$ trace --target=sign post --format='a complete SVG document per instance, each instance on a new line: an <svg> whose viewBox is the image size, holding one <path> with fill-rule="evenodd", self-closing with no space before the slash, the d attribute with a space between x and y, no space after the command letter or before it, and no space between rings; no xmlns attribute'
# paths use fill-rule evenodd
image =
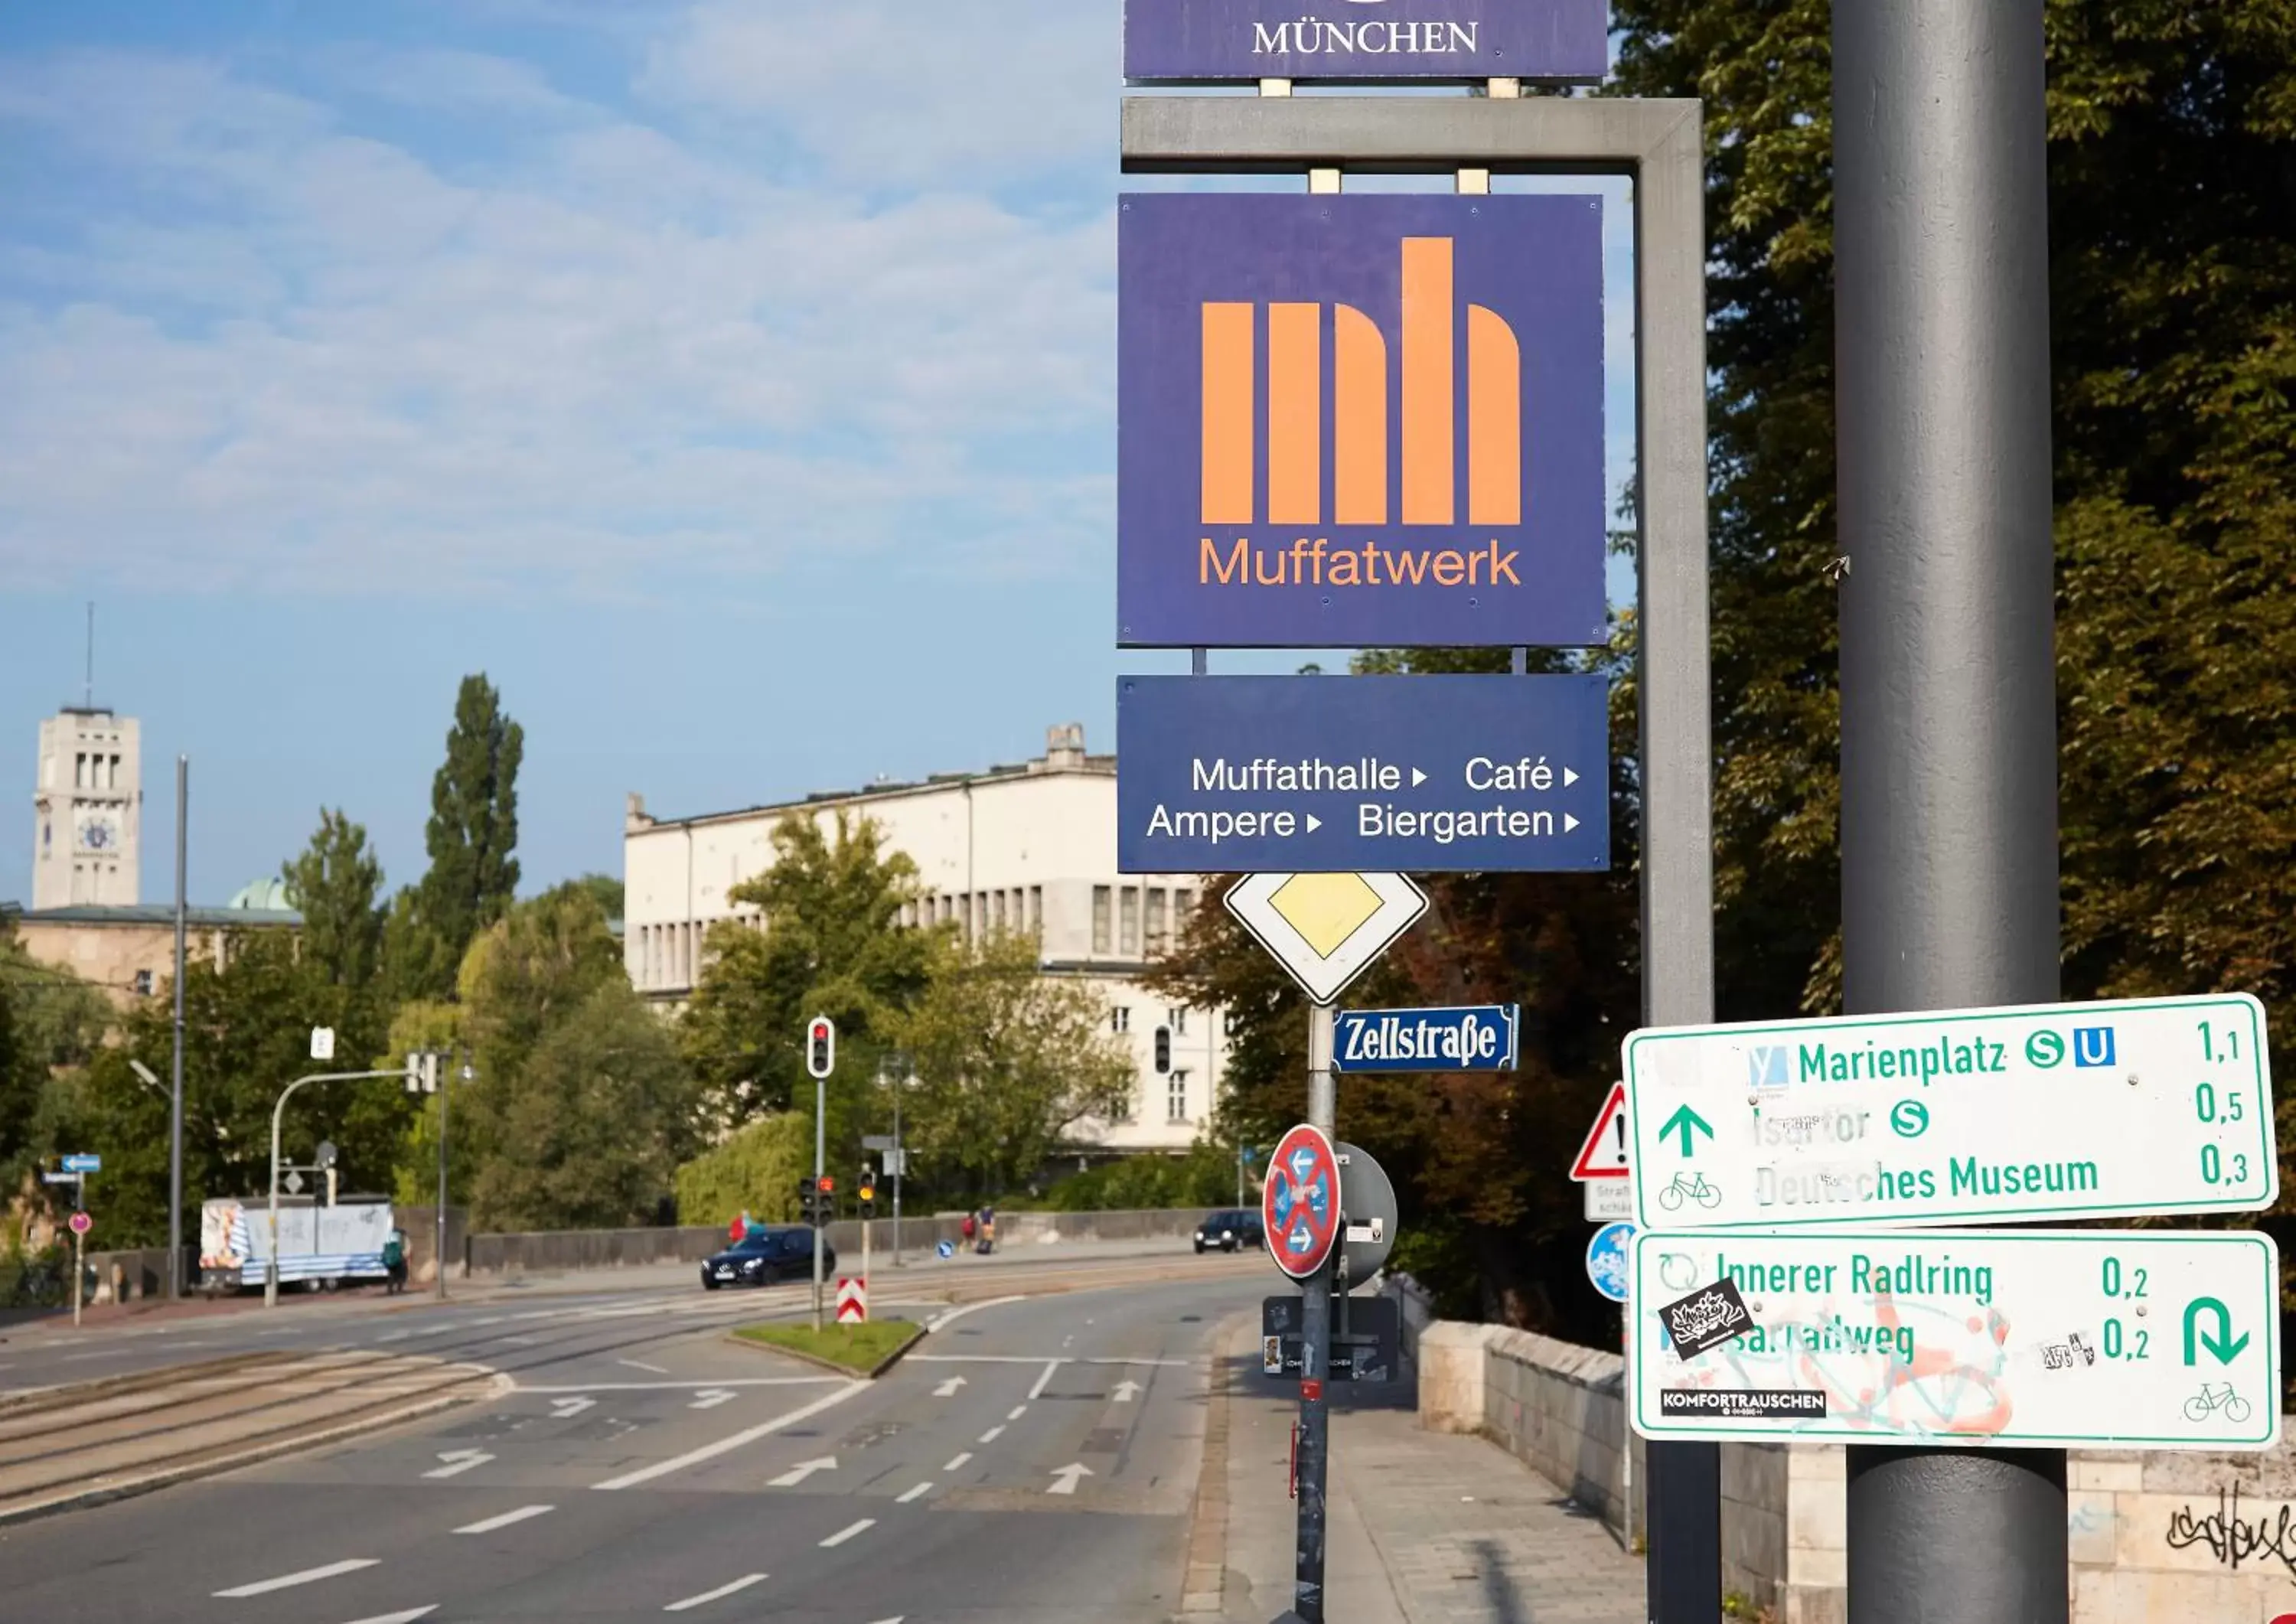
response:
<svg viewBox="0 0 2296 1624"><path fill-rule="evenodd" d="M806 1056L808 1071L816 1081L816 1158L815 1187L817 1192L826 1194L831 1188L825 1166L825 1082L833 1069L835 1038L834 1023L825 1015L816 1015L808 1023ZM824 1234L829 1214L818 1208L813 1226L813 1270L812 1317L814 1333L818 1336L824 1326Z"/></svg>
<svg viewBox="0 0 2296 1624"><path fill-rule="evenodd" d="M81 1324L84 1290L84 1239L92 1228L93 1219L83 1207L70 1214L69 1226L74 1236L73 1283L72 1291L73 1321L76 1327ZM84 1201L84 1174L78 1199Z"/></svg>

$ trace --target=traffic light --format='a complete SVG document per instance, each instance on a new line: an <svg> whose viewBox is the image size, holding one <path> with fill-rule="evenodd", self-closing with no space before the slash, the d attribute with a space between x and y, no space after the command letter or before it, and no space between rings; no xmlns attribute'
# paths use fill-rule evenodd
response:
<svg viewBox="0 0 2296 1624"><path fill-rule="evenodd" d="M857 1182L857 1199L865 1210L873 1207L875 1200L875 1191L873 1174L865 1169Z"/></svg>
<svg viewBox="0 0 2296 1624"><path fill-rule="evenodd" d="M816 1016L808 1022L807 1065L809 1075L817 1079L830 1077L833 1065L835 1034L833 1022L826 1016Z"/></svg>
<svg viewBox="0 0 2296 1624"><path fill-rule="evenodd" d="M1168 1073L1171 1069L1171 1033L1168 1026L1160 1026L1155 1029L1153 1042L1153 1062L1155 1071L1160 1075Z"/></svg>
<svg viewBox="0 0 2296 1624"><path fill-rule="evenodd" d="M819 1210L820 1194L814 1178L810 1176L803 1176L798 1180L799 1200L799 1217L808 1222L816 1221Z"/></svg>

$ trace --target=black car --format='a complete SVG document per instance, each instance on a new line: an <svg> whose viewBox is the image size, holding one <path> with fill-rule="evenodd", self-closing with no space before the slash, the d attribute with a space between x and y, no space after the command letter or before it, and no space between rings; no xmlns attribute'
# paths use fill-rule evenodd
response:
<svg viewBox="0 0 2296 1624"><path fill-rule="evenodd" d="M706 1259L701 1266L701 1284L709 1291L729 1284L763 1285L787 1279L811 1279L813 1265L814 1231L807 1226L791 1226L750 1231L740 1242ZM835 1251L824 1243L823 1254L824 1278L833 1278L836 1264Z"/></svg>
<svg viewBox="0 0 2296 1624"><path fill-rule="evenodd" d="M1260 1214L1255 1210L1226 1210L1211 1212L1198 1226L1193 1234L1194 1250L1200 1254L1213 1247L1234 1252L1246 1246L1262 1245L1264 1234Z"/></svg>

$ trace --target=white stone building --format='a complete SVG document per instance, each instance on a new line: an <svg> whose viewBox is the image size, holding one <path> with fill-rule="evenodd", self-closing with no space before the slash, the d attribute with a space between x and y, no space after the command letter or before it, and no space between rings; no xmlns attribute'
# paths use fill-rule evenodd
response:
<svg viewBox="0 0 2296 1624"><path fill-rule="evenodd" d="M69 707L41 722L34 801L34 853L30 906L35 910L94 906L133 906L140 900L140 830L143 799L140 775L140 727L138 722L93 706Z"/></svg>
<svg viewBox="0 0 2296 1624"><path fill-rule="evenodd" d="M772 827L791 811L813 815L830 831L839 812L870 817L883 830L885 844L915 862L924 894L907 923L952 923L969 934L1004 928L1037 930L1046 974L1082 979L1101 997L1111 1030L1130 1047L1138 1077L1131 1109L1120 1120L1091 1125L1075 1149L1103 1152L1183 1151L1211 1117L1226 1060L1225 1024L1217 1010L1175 1008L1136 979L1195 906L1199 883L1192 878L1124 876L1116 871L1116 759L1086 755L1081 725L1052 727L1044 759L981 771L809 796L803 800L674 820L652 817L634 793L626 816L624 953L633 984L652 1000L676 1005L692 991L707 930L716 921L756 915L726 901L729 889L772 865ZM1154 1069L1157 1029L1168 1031L1169 1071Z"/></svg>

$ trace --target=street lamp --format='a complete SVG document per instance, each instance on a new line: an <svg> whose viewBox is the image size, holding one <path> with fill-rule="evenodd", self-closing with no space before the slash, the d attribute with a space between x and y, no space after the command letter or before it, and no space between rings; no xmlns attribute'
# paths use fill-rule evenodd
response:
<svg viewBox="0 0 2296 1624"><path fill-rule="evenodd" d="M297 1089L313 1083L339 1080L357 1080L402 1077L401 1070L313 1074L295 1079L282 1092L275 1104L272 1126L268 1216L269 1251L266 1272L266 1308L275 1307L279 1277L278 1201L279 1197L282 1126L285 1103Z"/></svg>
<svg viewBox="0 0 2296 1624"><path fill-rule="evenodd" d="M914 1080L912 1058L903 1050L889 1050L882 1056L876 1080L879 1086L891 1089L893 1107L892 1191L893 1267L902 1267L902 1181L905 1171L906 1153L901 1133L901 1100L903 1092Z"/></svg>

